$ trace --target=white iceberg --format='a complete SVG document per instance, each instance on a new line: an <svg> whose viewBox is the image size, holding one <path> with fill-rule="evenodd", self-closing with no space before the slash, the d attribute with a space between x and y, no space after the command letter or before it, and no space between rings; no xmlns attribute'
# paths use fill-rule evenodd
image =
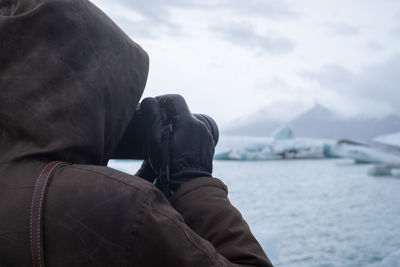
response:
<svg viewBox="0 0 400 267"><path fill-rule="evenodd" d="M274 139L270 138L238 137L223 137L218 145L214 159L219 160L266 160L289 159L298 159L323 158L327 157L326 151L334 144L335 141L311 139L303 139L293 138L293 133L288 132L287 129L283 129L284 133L281 132L274 136Z"/></svg>
<svg viewBox="0 0 400 267"><path fill-rule="evenodd" d="M292 130L287 126L283 126L274 131L273 135L273 139L278 141L279 140L283 140L294 139L294 134Z"/></svg>
<svg viewBox="0 0 400 267"><path fill-rule="evenodd" d="M376 144L369 144L354 142L355 141L340 140L333 148L333 153L343 158L348 158L353 159L357 163L395 163L400 162L400 153L398 153L394 150L389 147L383 146Z"/></svg>
<svg viewBox="0 0 400 267"><path fill-rule="evenodd" d="M236 137L222 137L220 143L217 147L214 159L219 160L264 160L287 159L304 159L327 158L346 158L353 159L355 163L400 164L400 137L400 133L383 136L376 138L374 142L364 143L348 140L341 140L337 142L332 140L315 139L295 138L294 133L289 127L283 126L275 131L272 138Z"/></svg>

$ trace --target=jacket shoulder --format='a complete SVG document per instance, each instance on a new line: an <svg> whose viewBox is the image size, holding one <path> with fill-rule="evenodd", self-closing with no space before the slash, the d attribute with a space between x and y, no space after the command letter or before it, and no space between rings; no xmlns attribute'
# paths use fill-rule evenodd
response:
<svg viewBox="0 0 400 267"><path fill-rule="evenodd" d="M81 179L81 183L93 181L99 183L106 183L110 185L125 187L135 190L139 191L144 192L155 190L153 185L147 181L141 178L106 166L90 165L73 164L71 165L64 166L56 176L68 176L68 179Z"/></svg>

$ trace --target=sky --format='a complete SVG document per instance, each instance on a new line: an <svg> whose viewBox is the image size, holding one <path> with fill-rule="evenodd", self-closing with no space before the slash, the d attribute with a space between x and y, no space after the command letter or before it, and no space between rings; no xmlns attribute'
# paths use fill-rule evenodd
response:
<svg viewBox="0 0 400 267"><path fill-rule="evenodd" d="M150 70L144 97L173 93L184 95L192 112L209 114L222 126L230 125L239 119L243 120L257 113L274 120L285 121L318 103L344 116L382 117L391 114L400 114L400 1L394 0L192 0L92 0L109 16L136 42L146 50L150 58Z"/></svg>

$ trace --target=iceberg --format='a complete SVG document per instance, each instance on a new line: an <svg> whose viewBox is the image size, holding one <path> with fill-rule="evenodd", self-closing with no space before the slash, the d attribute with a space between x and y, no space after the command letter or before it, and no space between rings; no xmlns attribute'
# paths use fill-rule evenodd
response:
<svg viewBox="0 0 400 267"><path fill-rule="evenodd" d="M396 164L400 164L400 146L396 145L400 142L400 133L377 138L372 142L366 143L349 140L338 140L340 141L321 139L299 138L295 138L294 132L288 126L283 126L276 130L271 138L239 137L222 137L220 143L217 147L214 159L219 160L265 160L288 159L308 159L331 158L346 158L353 159L355 163Z"/></svg>
<svg viewBox="0 0 400 267"><path fill-rule="evenodd" d="M282 132L271 138L237 137L222 137L220 143L217 147L217 150L214 159L217 160L267 160L290 159L314 159L327 157L326 151L334 144L334 141L313 139L306 139L294 138L292 133L287 132L283 135Z"/></svg>
<svg viewBox="0 0 400 267"><path fill-rule="evenodd" d="M379 143L375 142L371 143L365 143L357 142L349 140L339 140L336 145L332 147L332 151L331 152L339 157L353 159L357 163L391 163L393 164L400 163L400 147L393 146Z"/></svg>
<svg viewBox="0 0 400 267"><path fill-rule="evenodd" d="M283 140L294 139L294 134L292 130L287 126L283 126L279 128L273 133L273 139L276 140Z"/></svg>
<svg viewBox="0 0 400 267"><path fill-rule="evenodd" d="M369 163L376 164L368 170L368 174L372 176L383 176L400 177L400 133L377 137L371 142L365 143L348 140L339 140L336 145L332 147L332 153L340 157L352 159L357 163Z"/></svg>
<svg viewBox="0 0 400 267"><path fill-rule="evenodd" d="M346 140L340 140L333 148L333 152L337 155L342 158L346 158L353 159L357 163L393 163L400 162L400 152L397 153L389 148L382 146L378 144L370 144L362 143Z"/></svg>

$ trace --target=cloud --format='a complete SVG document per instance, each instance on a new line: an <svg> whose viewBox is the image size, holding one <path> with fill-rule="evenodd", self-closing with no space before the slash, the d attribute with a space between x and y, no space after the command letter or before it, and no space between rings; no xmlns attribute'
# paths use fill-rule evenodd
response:
<svg viewBox="0 0 400 267"><path fill-rule="evenodd" d="M263 18L276 19L298 18L299 14L291 10L285 3L285 1L271 0L249 0L245 1L241 0L221 0L216 6L222 9L228 9L234 12L239 15L259 16Z"/></svg>
<svg viewBox="0 0 400 267"><path fill-rule="evenodd" d="M181 0L137 0L133 1L129 0L114 0L113 2L121 5L128 9L134 10L134 11L139 13L145 17L150 19L155 22L170 23L170 9L174 7L180 7L185 8L199 6L196 1L190 0L185 1Z"/></svg>
<svg viewBox="0 0 400 267"><path fill-rule="evenodd" d="M398 11L397 11L393 17L394 19L399 20L400 20L400 10Z"/></svg>
<svg viewBox="0 0 400 267"><path fill-rule="evenodd" d="M343 23L337 23L333 24L328 24L327 26L330 32L331 33L337 35L348 36L352 36L357 35L360 33L360 29L358 27L351 25Z"/></svg>
<svg viewBox="0 0 400 267"><path fill-rule="evenodd" d="M271 18L275 19L282 18L290 18L297 17L298 14L290 10L288 6L281 0L249 0L245 1L241 0L138 0L134 1L128 0L114 0L113 3L118 3L126 7L139 12L146 16L163 21L168 20L171 8L196 9L203 9L209 11L217 9L222 10L229 10L233 11L237 14L242 15L261 16L265 18ZM105 0L97 0L100 1L107 1Z"/></svg>
<svg viewBox="0 0 400 267"><path fill-rule="evenodd" d="M399 104L400 98L400 92L399 88L400 80L400 54L397 54L383 62L366 67L359 72L353 72L340 65L325 65L320 72L307 72L302 75L319 84L321 88L325 88L335 94L339 100L349 103L357 108L358 112L368 115L373 115L377 116L386 115L389 113L395 113L400 114L400 108Z"/></svg>
<svg viewBox="0 0 400 267"><path fill-rule="evenodd" d="M170 35L182 35L182 26L176 23L171 16L171 9L176 6L185 8L192 7L194 1L190 1L172 0L168 1L156 0L146 0L148 1L139 0L135 1L119 0L110 1L106 0L93 0L94 3L101 8L119 24L126 32L132 36L139 36L149 38L157 38L159 35L167 33Z"/></svg>
<svg viewBox="0 0 400 267"><path fill-rule="evenodd" d="M383 49L383 47L379 42L375 41L371 41L367 43L368 48L372 50L373 51L377 52L378 51L382 51Z"/></svg>
<svg viewBox="0 0 400 267"><path fill-rule="evenodd" d="M218 12L227 11L233 13L238 16L257 16L270 19L293 18L298 15L290 10L281 1L273 0L249 0L245 1L239 0L145 0L116 0L112 1L104 0L93 0L94 3L106 10L108 14L117 18L119 22L126 26L125 29L130 29L138 35L145 37L155 37L161 33L176 34L182 34L181 30L182 26L176 23L171 13L173 9L190 10L201 10L205 12ZM133 13L140 14L141 20L131 19L128 15Z"/></svg>
<svg viewBox="0 0 400 267"><path fill-rule="evenodd" d="M392 34L393 34L398 37L400 37L400 27L398 27L392 30Z"/></svg>
<svg viewBox="0 0 400 267"><path fill-rule="evenodd" d="M289 39L275 34L263 35L256 33L254 28L251 24L245 23L229 22L229 23L217 25L210 27L209 29L216 34L221 38L235 45L241 46L245 48L257 49L274 54L282 54L291 52L294 48L294 42Z"/></svg>

